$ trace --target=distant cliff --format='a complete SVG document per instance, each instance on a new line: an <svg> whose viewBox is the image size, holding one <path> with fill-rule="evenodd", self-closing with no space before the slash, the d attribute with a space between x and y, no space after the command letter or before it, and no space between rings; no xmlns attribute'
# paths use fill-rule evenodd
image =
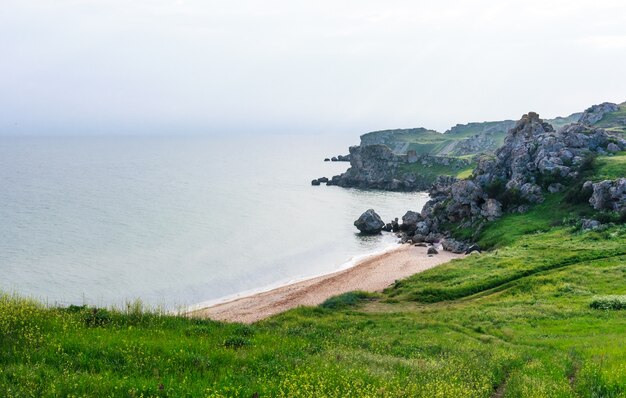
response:
<svg viewBox="0 0 626 398"><path fill-rule="evenodd" d="M351 167L342 175L333 177L327 184L345 187L352 187L366 189L376 189L396 191L404 191L427 190L433 183L439 175L446 174L456 175L470 167L471 163L469 159L419 154L409 150L408 154L396 154L388 146L380 144L361 146L354 146L350 148Z"/></svg>
<svg viewBox="0 0 626 398"><path fill-rule="evenodd" d="M519 122L504 119L504 121L458 124L442 134L433 130L422 128L386 130L368 133L361 136L361 144L350 148L350 168L343 174L329 180L328 185L347 187L401 191L428 190L438 176L465 177L469 176L481 157L493 155L503 144L510 131L518 126ZM609 132L626 133L626 103L620 105L609 103L603 103L589 108L583 112L542 121L554 129L559 129L573 123L591 127L602 128Z"/></svg>

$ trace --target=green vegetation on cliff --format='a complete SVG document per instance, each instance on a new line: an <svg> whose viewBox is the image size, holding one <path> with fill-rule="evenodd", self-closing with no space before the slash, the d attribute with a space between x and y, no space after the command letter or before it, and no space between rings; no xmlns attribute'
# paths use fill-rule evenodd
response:
<svg viewBox="0 0 626 398"><path fill-rule="evenodd" d="M418 174L432 183L435 181L438 176L447 175L461 178L465 178L471 174L476 165L475 163L470 163L469 165L463 162L456 162L452 159L449 165L440 164L432 164L425 166L420 163L411 163L402 164L399 168L399 173L409 173Z"/></svg>
<svg viewBox="0 0 626 398"><path fill-rule="evenodd" d="M603 180L620 178L625 176L624 170L626 167L626 151L625 151L614 154L616 155L608 157L603 157L597 160L598 166L597 170L592 177L595 181L599 181Z"/></svg>
<svg viewBox="0 0 626 398"><path fill-rule="evenodd" d="M579 218L594 215L591 207L562 193L549 196L543 203L522 214L510 214L488 225L477 238L490 251L446 264L398 282L380 294L351 293L331 299L319 307L302 307L251 325L230 324L142 312L138 305L121 312L80 307L48 308L31 301L4 295L0 297L0 390L5 397L97 396L102 397L222 397L328 397L626 397L626 311L603 303L626 295L626 225L619 224L592 231L581 231ZM626 176L626 156L599 158L595 176Z"/></svg>

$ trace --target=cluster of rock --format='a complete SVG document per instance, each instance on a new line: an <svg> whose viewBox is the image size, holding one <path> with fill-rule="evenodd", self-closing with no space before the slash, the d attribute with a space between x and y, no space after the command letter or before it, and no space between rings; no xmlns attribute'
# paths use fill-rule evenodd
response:
<svg viewBox="0 0 626 398"><path fill-rule="evenodd" d="M330 180L326 177L321 177L317 179L313 179L311 182L311 185L315 186L319 186L322 183L328 183L329 181Z"/></svg>
<svg viewBox="0 0 626 398"><path fill-rule="evenodd" d="M365 189L375 189L395 191L404 191L427 190L435 178L432 173L417 173L405 171L403 166L414 164L418 164L425 169L437 166L444 166L459 169L465 168L470 164L469 160L442 156L418 155L413 151L409 151L405 154L396 154L388 146L380 144L350 147L350 168L343 174L332 177L327 185Z"/></svg>
<svg viewBox="0 0 626 398"><path fill-rule="evenodd" d="M442 250L450 251L454 253L463 253L468 254L481 251L477 244L470 245L460 241L450 238L449 234L439 233L432 231L428 223L422 220L419 213L411 211L407 212L402 218L402 224L398 224L398 217L386 225L382 220L380 216L372 209L368 209L353 223L361 233L367 235L378 234L382 231L391 232L397 232L397 237L401 239L399 243L409 243L417 246L428 247L427 254L430 256L438 254L437 247L441 246Z"/></svg>
<svg viewBox="0 0 626 398"><path fill-rule="evenodd" d="M417 243L441 243L444 249L457 253L467 252L471 245L451 238L445 227L452 224L464 227L470 227L477 231L487 222L498 218L505 212L524 212L530 204L540 203L546 190L554 192L564 188L568 182L577 180L581 171L590 155L626 150L626 140L617 135L585 124L591 114L601 113L606 106L601 109L590 108L581 118L581 123L567 125L556 131L533 112L524 115L508 133L502 146L491 156L481 158L470 179L461 180L451 177L439 177L430 189L431 200L427 202L421 213L409 211L402 218L402 224L384 224L378 216L376 234L384 228L402 231L402 241ZM594 183L588 180L582 188L590 194L589 202L596 210L626 211L626 177ZM394 157L382 148L374 148L381 159L385 159L389 168L393 168ZM585 228L591 229L597 226L592 219ZM357 154L352 160L363 158ZM384 173L383 166L376 173Z"/></svg>
<svg viewBox="0 0 626 398"><path fill-rule="evenodd" d="M339 161L340 162L349 162L351 159L351 155L349 154L347 155L339 155L329 158L325 158L324 161L326 162L330 161L335 162Z"/></svg>
<svg viewBox="0 0 626 398"><path fill-rule="evenodd" d="M543 201L544 188L554 192L563 188L563 182L577 178L580 170L588 156L593 153L606 153L612 144L620 150L626 149L626 141L601 129L589 127L579 123L566 126L555 132L552 126L542 121L536 113L530 112L521 119L508 133L503 146L496 151L495 156L481 158L470 180L453 181L449 179L437 182L431 191L432 200L426 204L422 216L436 225L452 222L473 222L477 220L492 220L499 217L503 211L525 211L527 205Z"/></svg>
<svg viewBox="0 0 626 398"><path fill-rule="evenodd" d="M480 248L476 245L470 245L452 238L446 233L439 233L428 220L424 219L418 212L408 211L402 218L402 222L400 225L397 218L386 224L382 220L380 216L372 209L368 209L353 223L361 233L369 235L374 234L378 234L382 231L398 233L398 238L400 238L400 243L411 243L417 246L429 247L428 254L439 254L434 246L439 245L445 250L457 253L464 253L468 254L475 251L480 252Z"/></svg>

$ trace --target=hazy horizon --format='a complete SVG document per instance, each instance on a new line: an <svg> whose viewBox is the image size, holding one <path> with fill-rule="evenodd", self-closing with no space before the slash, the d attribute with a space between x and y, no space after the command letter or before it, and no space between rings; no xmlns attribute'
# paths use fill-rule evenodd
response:
<svg viewBox="0 0 626 398"><path fill-rule="evenodd" d="M586 1L511 1L482 0L475 2L443 1L435 5L422 2L397 1L391 2L369 1L318 2L271 0L261 4L251 1L172 1L64 0L60 1L8 0L0 11L0 48L5 62L0 63L0 135L202 134L290 134L323 133L354 137L373 130L424 127L442 132L458 123L514 119L531 110L546 118L565 116L604 101L626 102L626 84L618 72L626 68L626 3L616 0Z"/></svg>

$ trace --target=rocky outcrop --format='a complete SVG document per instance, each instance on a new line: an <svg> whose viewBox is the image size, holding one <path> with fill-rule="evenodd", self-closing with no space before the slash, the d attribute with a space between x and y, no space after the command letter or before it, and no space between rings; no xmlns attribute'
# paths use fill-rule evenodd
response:
<svg viewBox="0 0 626 398"><path fill-rule="evenodd" d="M329 161L338 162L336 161L343 162L349 162L351 158L352 157L348 154L349 155L338 155L330 158L325 158L324 161Z"/></svg>
<svg viewBox="0 0 626 398"><path fill-rule="evenodd" d="M322 183L328 183L329 179L326 177L320 177L320 178L312 180L311 183L311 185L315 186L319 186L321 182Z"/></svg>
<svg viewBox="0 0 626 398"><path fill-rule="evenodd" d="M581 229L585 231L586 230L595 230L601 227L601 223L599 221L591 219L582 219L581 222Z"/></svg>
<svg viewBox="0 0 626 398"><path fill-rule="evenodd" d="M621 178L614 180L607 180L592 184L593 190L589 203L597 210L606 210L620 212L626 211L626 178ZM585 185L590 186L587 182Z"/></svg>
<svg viewBox="0 0 626 398"><path fill-rule="evenodd" d="M473 175L478 184L487 189L496 190L498 184L504 184L504 189L522 201L534 204L543 200L542 188L547 188L550 184L563 182L578 176L578 170L591 152L604 153L611 142L620 148L626 148L626 141L599 128L593 128L579 124L568 125L556 132L547 124L542 121L537 114L531 112L523 117L508 134L502 147L497 150L494 157L481 159Z"/></svg>
<svg viewBox="0 0 626 398"><path fill-rule="evenodd" d="M331 181L333 185L338 185L344 187L371 188L376 188L383 189L392 183L397 172L399 166L402 162L401 158L393 154L391 150L385 145L370 145L365 147L357 146L350 147L351 167L342 175L333 177Z"/></svg>
<svg viewBox="0 0 626 398"><path fill-rule="evenodd" d="M481 215L487 219L488 221L492 221L502 216L502 206L500 202L492 198L488 198L485 202L481 207Z"/></svg>
<svg viewBox="0 0 626 398"><path fill-rule="evenodd" d="M407 234L413 237L413 242L443 239L443 249L461 253L469 249L465 243L446 237L446 228L451 224L478 230L487 222L499 218L506 212L525 212L530 204L542 202L545 190L555 192L563 189L569 181L575 181L590 155L594 153L606 153L608 145L612 143L621 150L626 148L624 139L600 129L577 124L568 125L556 131L535 113L531 112L522 117L508 133L502 146L492 156L482 157L469 180L442 177L437 179L430 190L431 199L425 205L417 220L414 212L410 212L411 228L407 229ZM626 177L617 180L594 183L588 182L581 188L591 195L590 203L597 209L623 211L626 207Z"/></svg>
<svg viewBox="0 0 626 398"><path fill-rule="evenodd" d="M584 111L583 115L580 117L579 122L580 124L590 126L598 122L603 118L605 114L619 111L619 106L613 103L605 102L605 103L594 105Z"/></svg>
<svg viewBox="0 0 626 398"><path fill-rule="evenodd" d="M361 215L354 223L355 227L362 233L367 234L379 234L385 225L380 216L372 209L369 209Z"/></svg>
<svg viewBox="0 0 626 398"><path fill-rule="evenodd" d="M454 239L448 238L443 241L442 244L443 249L450 252L458 254L465 253L468 249L470 245L469 245L465 243Z"/></svg>
<svg viewBox="0 0 626 398"><path fill-rule="evenodd" d="M613 153L617 152L621 150L619 146L612 142L607 145L607 151L611 153Z"/></svg>
<svg viewBox="0 0 626 398"><path fill-rule="evenodd" d="M400 225L400 229L405 231L408 230L415 230L417 224L420 220L420 214L417 212L411 211L407 211L403 217L402 215L402 224Z"/></svg>
<svg viewBox="0 0 626 398"><path fill-rule="evenodd" d="M411 154L407 155L397 155L387 145L376 144L364 146L354 146L350 148L351 166L344 174L333 177L328 184L362 189L375 189L395 191L404 191L427 190L433 182L436 176L431 173L423 173L406 171L406 167L410 164L414 164L426 170L432 167L443 166L453 169L460 169L466 167L470 164L468 160L447 157Z"/></svg>

